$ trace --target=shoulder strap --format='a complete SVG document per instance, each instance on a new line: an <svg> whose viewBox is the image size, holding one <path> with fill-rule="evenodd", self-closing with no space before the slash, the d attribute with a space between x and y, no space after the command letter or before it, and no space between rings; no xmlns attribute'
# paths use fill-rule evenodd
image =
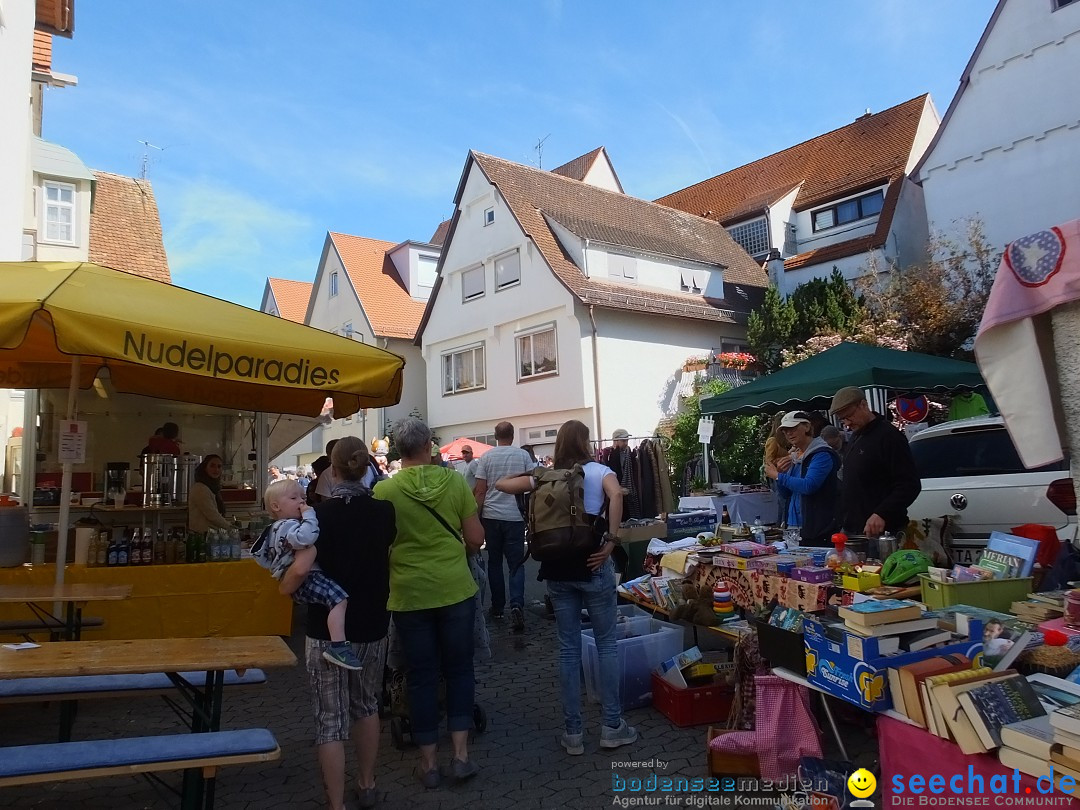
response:
<svg viewBox="0 0 1080 810"><path fill-rule="evenodd" d="M456 539L464 544L464 541L460 534L452 528L448 522L435 510L425 503L415 499L414 500L422 506Z"/></svg>

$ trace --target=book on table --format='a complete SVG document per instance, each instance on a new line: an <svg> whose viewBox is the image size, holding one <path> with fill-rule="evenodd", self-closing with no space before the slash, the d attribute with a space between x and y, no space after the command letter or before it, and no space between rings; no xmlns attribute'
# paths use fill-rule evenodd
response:
<svg viewBox="0 0 1080 810"><path fill-rule="evenodd" d="M1052 748L1055 743L1054 730L1049 721L1049 715L1043 715L1003 726L1001 730L1002 745L1040 759L1045 763L1049 761Z"/></svg>
<svg viewBox="0 0 1080 810"><path fill-rule="evenodd" d="M1066 755L1060 746L1055 746L1050 755L1050 763L1055 772L1071 776L1075 775L1080 776L1080 761L1073 757Z"/></svg>
<svg viewBox="0 0 1080 810"><path fill-rule="evenodd" d="M1023 567L1024 562L1020 557L988 549L982 552L976 563L980 567L993 571L996 578L1013 578L1018 576Z"/></svg>
<svg viewBox="0 0 1080 810"><path fill-rule="evenodd" d="M1063 731L1073 735L1080 735L1080 704L1075 704L1057 709L1050 714L1050 722L1054 729Z"/></svg>
<svg viewBox="0 0 1080 810"><path fill-rule="evenodd" d="M990 682L960 694L957 699L971 722L983 745L988 749L998 748L1002 743L1000 733L1002 726L1047 714L1034 691L1022 675L1014 674L1007 678Z"/></svg>
<svg viewBox="0 0 1080 810"><path fill-rule="evenodd" d="M868 600L850 605L840 607L837 612L849 627L861 626L870 627L882 624L898 622L922 618L924 610L920 604L906 600L890 599L882 600Z"/></svg>
<svg viewBox="0 0 1080 810"><path fill-rule="evenodd" d="M934 684L930 687L928 701L931 707L932 717L942 717L944 729L938 736L954 739L964 754L984 753L989 749L982 741L965 711L961 709L959 698L963 694L987 683L1006 679L1016 673L995 673L986 667L975 670L968 670L972 675L966 673L952 673L959 676L967 676Z"/></svg>
<svg viewBox="0 0 1080 810"><path fill-rule="evenodd" d="M944 643L949 642L953 639L953 635L949 630L940 628L932 628L925 630L905 633L898 636L899 648L909 652L914 652L929 648Z"/></svg>
<svg viewBox="0 0 1080 810"><path fill-rule="evenodd" d="M1052 765L1049 758L1049 754L1045 757L1039 757L1026 752L1017 750L1007 745L1004 745L998 749L998 758L1003 766L1037 778L1044 777L1052 781L1054 776Z"/></svg>
<svg viewBox="0 0 1080 810"><path fill-rule="evenodd" d="M922 711L920 696L920 682L930 676L971 669L971 661L964 655L950 654L942 656L937 656L899 667L889 669L889 680L894 700L895 708L903 707L902 712L916 724L925 728L926 721Z"/></svg>
<svg viewBox="0 0 1080 810"><path fill-rule="evenodd" d="M845 621L846 629L853 633L865 637L878 637L900 635L938 628L938 619L933 617L912 620L866 626L853 626Z"/></svg>

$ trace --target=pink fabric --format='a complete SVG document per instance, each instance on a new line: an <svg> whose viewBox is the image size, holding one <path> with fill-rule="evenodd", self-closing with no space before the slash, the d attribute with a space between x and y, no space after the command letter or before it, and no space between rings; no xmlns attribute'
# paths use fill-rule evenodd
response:
<svg viewBox="0 0 1080 810"><path fill-rule="evenodd" d="M964 755L956 744L938 737L923 729L883 715L878 715L877 724L881 771L879 784L881 792L880 807L918 806L920 798L933 797L935 807L972 807L972 797L980 797L990 806L1008 806L1016 797L1026 801L1030 797L1047 799L1043 806L1058 808L1080 808L1080 800L1056 792L1044 795L1038 792L1035 777L1020 774L1019 794L1013 791L1013 772L1002 765L994 754ZM946 778L944 792L936 796L928 791L924 781L922 794L916 795L908 790L909 777L917 775L927 779L937 773ZM982 777L983 793L978 792L978 779L974 781L975 791L961 795L953 794L949 787L949 778L957 774L964 776L960 785L967 789L969 765L973 774ZM997 775L1009 777L1005 786L1010 792L996 797L991 791L990 778ZM905 788L905 793L894 792L893 776L901 776Z"/></svg>
<svg viewBox="0 0 1080 810"><path fill-rule="evenodd" d="M711 749L737 753L758 753L762 778L778 781L797 773L800 758L805 756L818 758L822 756L820 734L810 709L809 692L806 687L772 675L755 675L756 695L756 728L752 731L736 731L716 737L710 743Z"/></svg>
<svg viewBox="0 0 1080 810"><path fill-rule="evenodd" d="M1019 238L1007 246L993 286L975 342L975 352L979 367L1025 465L1033 467L1062 459L1063 434L1055 419L1054 402L1058 394L1048 313L1056 307L1080 299L1080 219Z"/></svg>

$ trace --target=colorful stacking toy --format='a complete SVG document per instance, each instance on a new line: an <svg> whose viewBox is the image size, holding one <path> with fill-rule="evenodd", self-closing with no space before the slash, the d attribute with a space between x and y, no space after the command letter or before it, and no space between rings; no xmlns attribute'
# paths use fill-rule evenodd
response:
<svg viewBox="0 0 1080 810"><path fill-rule="evenodd" d="M713 610L714 614L718 620L723 620L731 618L735 615L735 607L732 601L731 594L726 584L719 580L714 586L713 593Z"/></svg>

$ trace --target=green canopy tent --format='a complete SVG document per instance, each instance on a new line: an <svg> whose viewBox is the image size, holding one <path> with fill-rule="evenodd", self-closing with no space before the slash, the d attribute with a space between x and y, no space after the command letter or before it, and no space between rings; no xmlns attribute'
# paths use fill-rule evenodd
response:
<svg viewBox="0 0 1080 810"><path fill-rule="evenodd" d="M846 342L789 367L723 393L705 398L701 402L701 414L740 414L769 413L799 409L827 410L834 392L845 386L886 389L902 394L967 391L987 392L985 383L974 363L856 343Z"/></svg>

